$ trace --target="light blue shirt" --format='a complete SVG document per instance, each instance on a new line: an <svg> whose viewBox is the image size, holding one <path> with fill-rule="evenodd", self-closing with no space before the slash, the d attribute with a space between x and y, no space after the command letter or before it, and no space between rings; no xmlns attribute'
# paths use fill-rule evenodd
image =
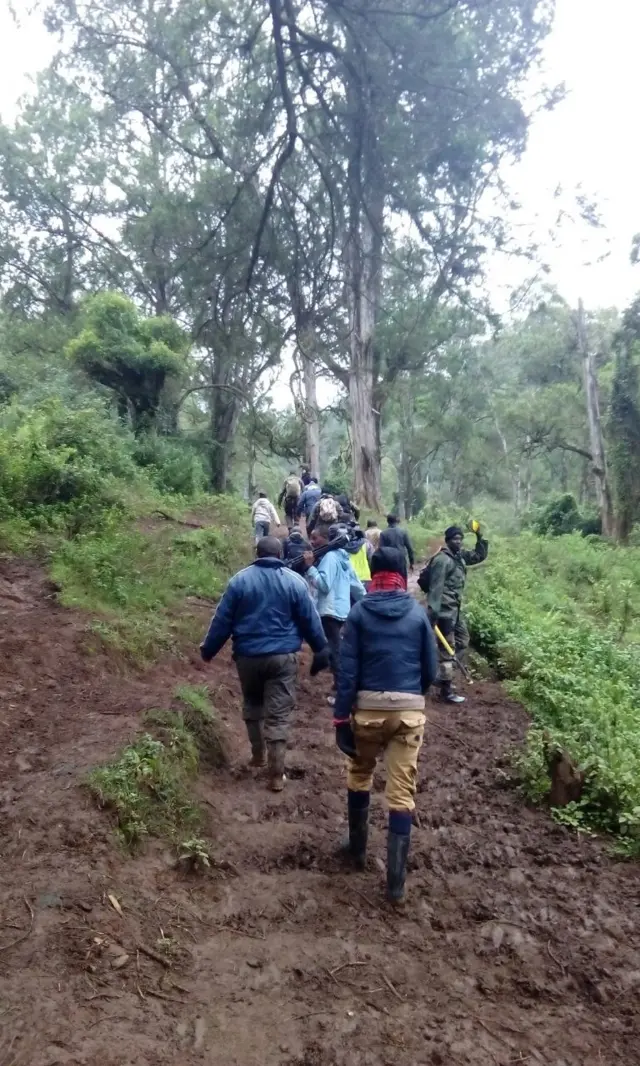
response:
<svg viewBox="0 0 640 1066"><path fill-rule="evenodd" d="M317 608L320 616L329 616L341 621L346 620L351 608L351 587L356 588L359 598L365 595L365 589L352 567L348 553L343 549L334 549L323 556L318 565L310 567L306 575L315 586L317 593Z"/></svg>

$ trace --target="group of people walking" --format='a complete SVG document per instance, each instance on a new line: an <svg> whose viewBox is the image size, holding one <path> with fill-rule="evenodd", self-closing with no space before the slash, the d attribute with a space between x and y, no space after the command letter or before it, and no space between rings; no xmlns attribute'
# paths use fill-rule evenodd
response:
<svg viewBox="0 0 640 1066"><path fill-rule="evenodd" d="M312 675L328 667L333 673L333 720L337 746L347 758L347 816L349 830L345 853L359 870L365 868L372 783L377 759L384 754L387 773L385 794L389 810L387 841L387 897L396 904L403 899L415 799L418 757L425 727L425 696L436 679L446 702L463 702L453 689L452 674L456 650L464 654L469 636L459 613L467 567L486 559L488 546L475 522L475 549L463 550L464 531L456 526L446 530L444 547L429 561L417 580L427 595L426 611L407 590L408 569L416 560L408 534L391 514L383 531L371 520L364 534L357 524L358 515L348 499L332 500L336 508L318 506L329 496L318 489L316 501L308 511L305 536L296 524L298 509L314 480L297 493L296 515L284 505L292 524L285 540L271 534L271 525L279 525L278 516L258 517L274 506L261 495L254 506L254 524L262 523L254 562L232 578L220 602L201 647L202 659L210 662L230 637L243 695L243 714L254 767L266 766L270 788L279 792L284 786L287 741L295 707L298 654L304 640L313 649ZM445 639L437 646L434 631Z"/></svg>

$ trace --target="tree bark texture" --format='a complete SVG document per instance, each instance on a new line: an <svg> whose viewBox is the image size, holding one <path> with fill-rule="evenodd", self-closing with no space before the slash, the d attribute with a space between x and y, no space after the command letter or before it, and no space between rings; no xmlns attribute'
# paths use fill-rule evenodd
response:
<svg viewBox="0 0 640 1066"><path fill-rule="evenodd" d="M603 535L609 537L614 534L614 521L612 500L607 470L599 402L598 387L595 365L595 358L588 341L584 305L580 299L576 319L578 348L583 362L583 375L592 458L592 468L598 506L601 518Z"/></svg>
<svg viewBox="0 0 640 1066"><path fill-rule="evenodd" d="M317 377L315 363L308 353L301 349L300 352L302 361L303 373L305 436L305 457L306 465L311 475L320 478L320 419L317 398Z"/></svg>
<svg viewBox="0 0 640 1066"><path fill-rule="evenodd" d="M240 402L239 397L228 384L229 369L224 360L213 354L211 361L211 383L213 387L209 391L210 417L210 484L213 492L224 493L229 489L229 479L233 450L232 443L237 426L240 410Z"/></svg>
<svg viewBox="0 0 640 1066"><path fill-rule="evenodd" d="M375 405L378 371L374 342L375 329L380 305L384 210L384 176L376 129L378 104L374 89L369 81L364 56L365 41L360 41L353 49L352 78L347 95L348 107L351 118L348 176L348 225L346 255L346 282L350 340L350 361L348 382L353 440L354 494L357 502L377 511L381 510L381 469L379 411Z"/></svg>

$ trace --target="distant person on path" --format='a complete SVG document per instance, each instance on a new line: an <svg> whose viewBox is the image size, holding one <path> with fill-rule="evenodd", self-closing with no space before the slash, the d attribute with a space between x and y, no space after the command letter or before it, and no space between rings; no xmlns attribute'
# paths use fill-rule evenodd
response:
<svg viewBox="0 0 640 1066"><path fill-rule="evenodd" d="M265 493L260 492L252 508L252 520L254 524L256 543L262 538L269 536L272 524L276 527L280 525L280 519L273 505L268 499Z"/></svg>
<svg viewBox="0 0 640 1066"><path fill-rule="evenodd" d="M394 514L387 514L387 528L380 533L379 542L379 547L392 547L406 552L410 568L413 569L415 558L412 544L407 532L398 525L398 517Z"/></svg>
<svg viewBox="0 0 640 1066"><path fill-rule="evenodd" d="M349 853L358 869L364 869L367 845L370 797L377 758L384 754L387 775L385 794L389 810L387 845L387 896L393 904L403 901L417 774L417 763L425 725L425 694L436 677L437 661L434 635L424 611L407 591L407 568L404 550L380 548L371 559L372 579L368 595L351 610L343 631L334 718L337 745L348 757L348 795Z"/></svg>
<svg viewBox="0 0 640 1066"><path fill-rule="evenodd" d="M310 484L312 478L308 468L304 467L301 470L301 481L304 489Z"/></svg>
<svg viewBox="0 0 640 1066"><path fill-rule="evenodd" d="M286 523L289 531L295 523L296 519L298 504L303 491L302 483L294 471L290 471L289 475L285 481L283 488L278 498L278 503L281 507L284 502L284 508Z"/></svg>
<svg viewBox="0 0 640 1066"><path fill-rule="evenodd" d="M466 581L466 568L484 562L488 553L488 541L483 538L479 524L474 521L471 527L476 536L475 549L463 550L464 531L458 526L448 527L445 532L445 545L429 561L418 578L418 585L427 597L427 612L432 625L437 625L457 656L463 659L469 644L469 632L461 613L462 598ZM449 703L464 703L464 697L455 693L453 686L454 658L438 640L440 698Z"/></svg>
<svg viewBox="0 0 640 1066"><path fill-rule="evenodd" d="M307 524L313 511L321 496L321 490L316 478L311 478L309 483L299 498L297 505L296 514L297 518L304 517Z"/></svg>
<svg viewBox="0 0 640 1066"><path fill-rule="evenodd" d="M258 542L254 563L236 574L230 581L213 617L207 634L200 647L203 660L208 663L221 649L230 636L244 700L243 715L252 752L251 766L264 766L266 749L270 789L280 792L284 786L286 746L295 704L298 666L297 653L305 639L318 658L323 652L328 661L327 642L320 619L304 580L285 565L281 558L282 545L277 537L265 537Z"/></svg>
<svg viewBox="0 0 640 1066"><path fill-rule="evenodd" d="M348 495L343 493L335 495L334 497L341 511L358 520L360 516L360 511L354 503L350 499Z"/></svg>
<svg viewBox="0 0 640 1066"><path fill-rule="evenodd" d="M307 518L306 526L308 535L312 533L316 525L320 524L329 526L337 523L341 512L341 508L331 493L325 488L323 488L311 513Z"/></svg>
<svg viewBox="0 0 640 1066"><path fill-rule="evenodd" d="M364 535L371 546L373 552L378 550L381 532L376 519L369 519L367 522L367 528Z"/></svg>
<svg viewBox="0 0 640 1066"><path fill-rule="evenodd" d="M315 588L317 595L317 607L329 646L330 665L333 676L335 690L338 667L341 631L351 608L351 588L361 597L365 595L365 589L351 566L349 555L344 548L337 548L326 553L315 566L312 552L307 553L304 560L307 566L306 576ZM311 547L317 549L326 546L332 539L329 526L320 524L315 527L311 536ZM331 696L329 703L334 703Z"/></svg>

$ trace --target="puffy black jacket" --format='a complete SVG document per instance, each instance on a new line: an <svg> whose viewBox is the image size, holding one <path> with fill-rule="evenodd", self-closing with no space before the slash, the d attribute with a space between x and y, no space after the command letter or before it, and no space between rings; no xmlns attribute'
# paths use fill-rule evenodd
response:
<svg viewBox="0 0 640 1066"><path fill-rule="evenodd" d="M304 538L300 532L292 532L283 542L283 557L285 561L290 561L299 557L305 552L310 550L310 543Z"/></svg>
<svg viewBox="0 0 640 1066"><path fill-rule="evenodd" d="M347 494L339 494L334 497L343 512L347 514L352 513L355 519L358 520L360 516L360 511L354 503L349 498Z"/></svg>
<svg viewBox="0 0 640 1066"><path fill-rule="evenodd" d="M354 706L358 691L365 690L377 692L394 691L418 694L425 693L436 677L437 659L435 639L427 615L410 594L403 592L376 592L368 595L351 609L344 628L341 646L334 720L348 720Z"/></svg>
<svg viewBox="0 0 640 1066"><path fill-rule="evenodd" d="M382 531L380 535L379 542L379 547L389 547L401 550L406 552L408 557L409 565L413 566L414 562L414 551L409 537L407 533L403 528L393 525Z"/></svg>

